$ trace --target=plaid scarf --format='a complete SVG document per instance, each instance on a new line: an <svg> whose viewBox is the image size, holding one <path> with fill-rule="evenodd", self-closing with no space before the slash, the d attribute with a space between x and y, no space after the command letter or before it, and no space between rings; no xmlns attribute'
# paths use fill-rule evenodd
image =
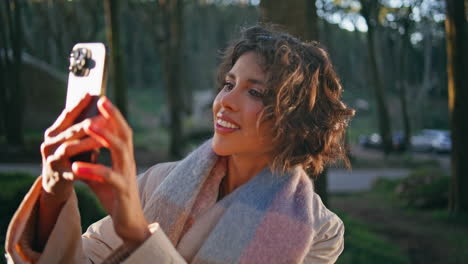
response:
<svg viewBox="0 0 468 264"><path fill-rule="evenodd" d="M280 175L266 168L246 183L239 187L214 205L222 207L224 212L190 263L301 263L310 249L314 232L312 228L312 201L313 189L311 181L301 167L297 167L284 175ZM175 247L198 214L209 199L217 199L219 188L219 183L225 174L225 166L221 166L221 159L212 150L210 139L177 164L162 182L149 200L149 211L155 212L151 220L158 222Z"/></svg>

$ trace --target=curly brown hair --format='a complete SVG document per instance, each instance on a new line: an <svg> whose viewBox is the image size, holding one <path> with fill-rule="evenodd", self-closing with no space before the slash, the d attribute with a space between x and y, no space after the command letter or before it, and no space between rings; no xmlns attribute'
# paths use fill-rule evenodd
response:
<svg viewBox="0 0 468 264"><path fill-rule="evenodd" d="M218 89L222 88L226 75L242 55L248 52L255 52L260 58L260 65L266 74L266 83L267 91L263 98L264 108L258 119L257 126L264 121L273 120L273 159L271 168L284 172L300 164L311 173L317 175L323 171L324 166L341 159L349 166L344 145L344 134L350 119L354 114L354 110L348 108L341 100L342 86L326 51L316 42L303 42L286 33L279 31L275 25L257 25L242 30L240 38L232 42L223 53L222 60L217 72L217 81Z"/></svg>

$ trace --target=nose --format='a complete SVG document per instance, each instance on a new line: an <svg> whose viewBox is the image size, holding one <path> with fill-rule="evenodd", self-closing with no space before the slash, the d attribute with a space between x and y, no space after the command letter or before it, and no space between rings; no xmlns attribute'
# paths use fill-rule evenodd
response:
<svg viewBox="0 0 468 264"><path fill-rule="evenodd" d="M240 95L238 87L237 86L232 89L233 90L227 91L222 91L221 93L220 104L222 108L229 110L234 112L239 110Z"/></svg>

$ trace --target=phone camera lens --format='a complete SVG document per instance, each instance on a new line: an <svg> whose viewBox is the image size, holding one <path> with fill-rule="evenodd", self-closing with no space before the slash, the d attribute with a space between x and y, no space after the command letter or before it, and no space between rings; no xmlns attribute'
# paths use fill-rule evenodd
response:
<svg viewBox="0 0 468 264"><path fill-rule="evenodd" d="M88 75L90 70L89 66L91 57L91 51L85 48L77 48L73 50L72 51L70 55L70 62L69 71L73 72L76 76L86 76Z"/></svg>

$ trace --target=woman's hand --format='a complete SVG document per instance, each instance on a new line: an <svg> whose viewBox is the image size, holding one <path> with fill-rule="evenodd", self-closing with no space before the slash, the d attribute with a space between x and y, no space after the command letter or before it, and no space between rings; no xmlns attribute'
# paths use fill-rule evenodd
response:
<svg viewBox="0 0 468 264"><path fill-rule="evenodd" d="M73 182L74 176L71 167L70 157L72 157L79 153L93 150L101 147L101 144L95 139L90 137L86 137L86 128L92 123L89 119L74 125L76 119L87 105L91 102L91 95L85 95L73 109L65 109L50 128L47 129L44 136L44 141L41 145L42 165L42 191L39 201L39 213L36 245L40 251L45 246L50 234L54 227L61 209L69 197L73 189Z"/></svg>
<svg viewBox="0 0 468 264"><path fill-rule="evenodd" d="M89 119L79 123L73 124L79 115L91 101L91 96L86 94L72 110L65 109L57 119L52 126L47 129L44 136L44 141L41 145L42 165L42 184L45 195L40 198L45 198L49 201L58 204L64 203L68 198L73 188L73 181L74 177L72 172L70 158L79 153L96 149L102 146L96 139L90 137L86 137L86 129L91 123Z"/></svg>
<svg viewBox="0 0 468 264"><path fill-rule="evenodd" d="M116 232L127 244L136 246L145 240L150 234L147 223L142 210L138 192L135 163L133 150L132 131L119 110L113 106L107 98L103 97L98 102L99 116L91 118L90 122L85 128L85 133L90 136L90 141L95 142L109 149L111 154L112 162L112 169L100 164L94 164L82 162L74 162L72 165L72 171L75 179L81 180L87 183L97 196L100 201L113 220L114 227Z"/></svg>

